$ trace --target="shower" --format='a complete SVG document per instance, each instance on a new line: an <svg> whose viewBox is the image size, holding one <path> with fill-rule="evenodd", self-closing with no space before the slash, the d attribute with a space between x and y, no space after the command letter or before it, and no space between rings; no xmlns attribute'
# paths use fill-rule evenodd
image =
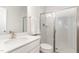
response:
<svg viewBox="0 0 79 59"><path fill-rule="evenodd" d="M40 15L41 19L40 21L41 35L41 44L45 43L46 44L50 45L52 48L52 52L76 52L77 51L76 48L76 12L77 8L70 8L66 9L58 11L53 12L43 13Z"/></svg>

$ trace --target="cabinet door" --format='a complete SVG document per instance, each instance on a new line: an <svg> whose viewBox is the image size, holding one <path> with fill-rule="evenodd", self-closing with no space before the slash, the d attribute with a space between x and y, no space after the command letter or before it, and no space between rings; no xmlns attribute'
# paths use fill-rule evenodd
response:
<svg viewBox="0 0 79 59"><path fill-rule="evenodd" d="M55 27L56 31L55 39L56 37L55 42L55 51L58 52L76 52L76 8L69 8L71 9L67 9L60 11L56 12L56 20L55 24L56 28Z"/></svg>
<svg viewBox="0 0 79 59"><path fill-rule="evenodd" d="M13 50L8 52L9 53L38 53L40 48L39 45L40 47L40 39L38 39L25 45L19 47Z"/></svg>

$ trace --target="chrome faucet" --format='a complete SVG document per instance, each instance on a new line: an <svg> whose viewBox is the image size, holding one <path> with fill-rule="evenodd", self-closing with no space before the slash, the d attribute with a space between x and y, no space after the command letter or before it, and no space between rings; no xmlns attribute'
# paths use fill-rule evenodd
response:
<svg viewBox="0 0 79 59"><path fill-rule="evenodd" d="M15 32L11 31L9 31L9 35L10 33L11 35L10 39L12 39L16 38L16 36Z"/></svg>

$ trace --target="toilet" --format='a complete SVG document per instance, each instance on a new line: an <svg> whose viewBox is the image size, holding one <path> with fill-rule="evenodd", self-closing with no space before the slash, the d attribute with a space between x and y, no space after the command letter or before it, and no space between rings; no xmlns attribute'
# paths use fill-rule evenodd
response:
<svg viewBox="0 0 79 59"><path fill-rule="evenodd" d="M46 43L42 43L40 47L41 53L52 53L53 51L52 46L51 45Z"/></svg>

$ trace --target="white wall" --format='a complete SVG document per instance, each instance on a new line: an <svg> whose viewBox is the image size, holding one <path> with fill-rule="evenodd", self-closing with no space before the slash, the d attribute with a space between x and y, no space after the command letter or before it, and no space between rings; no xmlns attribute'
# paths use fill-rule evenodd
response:
<svg viewBox="0 0 79 59"><path fill-rule="evenodd" d="M6 21L7 25L6 23L7 27L7 31L11 31L9 30L17 32L22 32L22 17L25 16L26 16L26 7L24 6L5 6L7 7L2 6L2 7L7 9L7 21L6 19L7 23Z"/></svg>
<svg viewBox="0 0 79 59"><path fill-rule="evenodd" d="M33 34L39 34L40 32L40 13L44 12L43 11L43 7L37 6L28 6L27 9L27 17L31 17L31 19L28 18L27 27L27 29L28 33Z"/></svg>

